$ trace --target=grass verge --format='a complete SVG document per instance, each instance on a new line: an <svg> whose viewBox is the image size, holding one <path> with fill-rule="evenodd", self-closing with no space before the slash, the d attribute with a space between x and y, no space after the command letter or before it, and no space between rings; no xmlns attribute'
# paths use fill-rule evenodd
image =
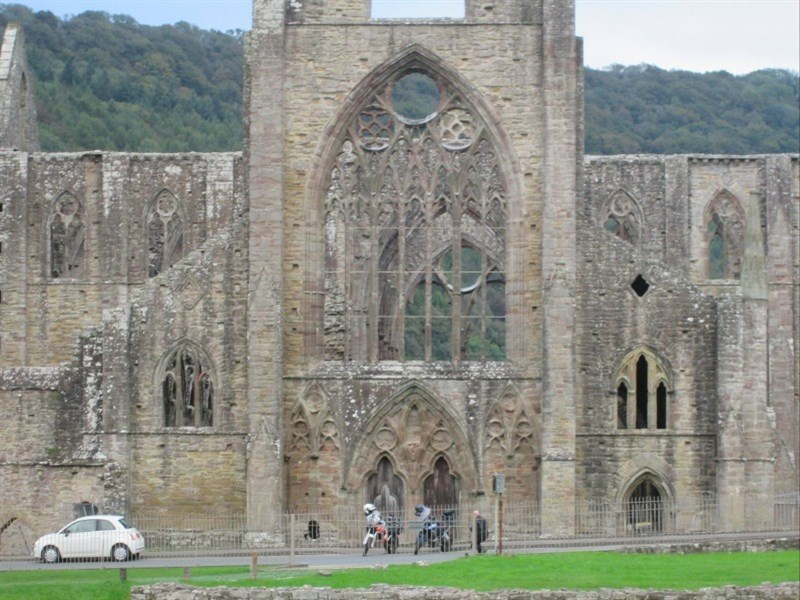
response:
<svg viewBox="0 0 800 600"><path fill-rule="evenodd" d="M484 556L458 559L450 562L433 564L423 568L415 565L395 565L385 569L358 569L338 570L325 577L314 570L291 570L261 567L257 579L251 579L248 567L191 568L188 583L202 587L224 586L293 587L305 585L338 588L367 587L375 583L448 587L486 591L501 589L566 589L631 588L688 590L729 585L745 586L792 581L800 579L800 550L752 553L664 554L627 554L611 552L591 552L517 555L504 557ZM0 572L0 599L112 600L129 598L130 586L183 581L183 569L129 568L127 582L120 581L118 567L108 567L90 570L51 570Z"/></svg>

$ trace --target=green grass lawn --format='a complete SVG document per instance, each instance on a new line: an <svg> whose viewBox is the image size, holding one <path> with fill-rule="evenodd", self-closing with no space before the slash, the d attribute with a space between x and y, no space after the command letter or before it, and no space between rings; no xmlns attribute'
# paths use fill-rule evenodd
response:
<svg viewBox="0 0 800 600"><path fill-rule="evenodd" d="M319 575L315 569L292 570L261 567L257 579L251 579L248 567L191 568L188 583L199 586L229 586L292 587L306 585L338 588L367 587L374 583L398 585L431 585L489 591L499 589L583 589L614 588L693 589L731 585L746 586L799 580L800 576L800 550L752 553L664 554L628 554L609 552L592 552L471 557L427 566L397 565L384 570L362 569L338 570L327 576ZM128 582L120 582L118 566L90 570L52 570L0 572L0 599L52 599L99 600L128 598L130 586L182 581L183 569L128 568Z"/></svg>

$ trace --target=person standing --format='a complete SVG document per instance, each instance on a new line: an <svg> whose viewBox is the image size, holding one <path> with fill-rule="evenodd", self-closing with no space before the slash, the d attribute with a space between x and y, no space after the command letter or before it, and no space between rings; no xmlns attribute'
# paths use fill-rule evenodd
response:
<svg viewBox="0 0 800 600"><path fill-rule="evenodd" d="M481 516L479 511L475 510L473 513L476 531L477 549L478 553L483 553L482 544L488 537L486 520Z"/></svg>

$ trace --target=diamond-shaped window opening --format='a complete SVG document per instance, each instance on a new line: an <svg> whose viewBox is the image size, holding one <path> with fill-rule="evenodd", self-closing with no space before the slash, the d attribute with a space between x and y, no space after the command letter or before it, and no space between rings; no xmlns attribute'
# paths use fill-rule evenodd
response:
<svg viewBox="0 0 800 600"><path fill-rule="evenodd" d="M634 280L631 284L631 287L634 291L640 298L644 296L650 288L650 285L640 273Z"/></svg>

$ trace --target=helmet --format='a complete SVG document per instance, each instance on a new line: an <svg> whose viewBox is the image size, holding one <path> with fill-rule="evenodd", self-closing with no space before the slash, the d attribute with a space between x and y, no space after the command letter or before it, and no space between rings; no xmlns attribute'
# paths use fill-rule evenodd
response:
<svg viewBox="0 0 800 600"><path fill-rule="evenodd" d="M376 506L374 504L368 503L364 505L363 510L365 515L368 515L376 510Z"/></svg>
<svg viewBox="0 0 800 600"><path fill-rule="evenodd" d="M426 507L422 504L417 504L415 508L415 515L418 516L422 514L425 511Z"/></svg>

